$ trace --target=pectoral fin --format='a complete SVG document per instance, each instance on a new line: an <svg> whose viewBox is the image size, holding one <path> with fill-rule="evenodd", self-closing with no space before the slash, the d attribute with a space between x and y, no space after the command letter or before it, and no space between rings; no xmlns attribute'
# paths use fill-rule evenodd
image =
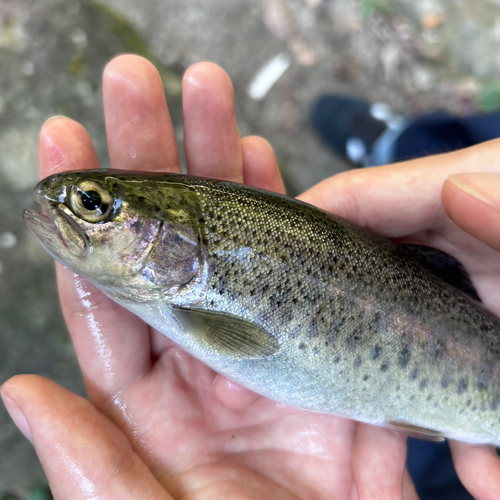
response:
<svg viewBox="0 0 500 500"><path fill-rule="evenodd" d="M233 359L256 359L271 356L277 352L279 348L276 338L259 325L233 315L221 312L216 312L193 308L181 308L174 306L172 310L175 316L182 324L186 332L194 336L200 341L216 351Z"/></svg>
<svg viewBox="0 0 500 500"><path fill-rule="evenodd" d="M403 421L390 421L386 424L389 429L401 432L411 437L429 441L437 442L441 442L446 439L437 431L417 426L407 423Z"/></svg>

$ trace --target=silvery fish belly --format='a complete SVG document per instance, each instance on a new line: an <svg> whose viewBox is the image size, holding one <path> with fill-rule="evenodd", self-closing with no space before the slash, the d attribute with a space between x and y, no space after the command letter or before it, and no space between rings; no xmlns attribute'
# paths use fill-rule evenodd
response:
<svg viewBox="0 0 500 500"><path fill-rule="evenodd" d="M35 198L49 215L45 216L28 209L24 216L32 232L51 255L218 372L259 393L280 402L313 411L333 413L432 439L449 437L467 441L500 444L500 320L474 300L472 287L466 292L438 277L440 266L426 265L427 256L372 234L344 220L287 197L226 182L172 174L145 174L109 170L73 172L46 178L35 188Z"/></svg>

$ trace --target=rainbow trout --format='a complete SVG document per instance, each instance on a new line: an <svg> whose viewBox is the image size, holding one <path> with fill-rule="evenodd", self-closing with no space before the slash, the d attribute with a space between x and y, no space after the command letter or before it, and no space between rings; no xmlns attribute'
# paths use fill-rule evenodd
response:
<svg viewBox="0 0 500 500"><path fill-rule="evenodd" d="M42 180L35 189L34 196L49 216L28 209L23 216L32 232L51 255L210 367L248 388L281 403L313 411L332 413L436 440L448 437L471 442L500 444L500 320L473 298L439 277L412 248L399 245L371 233L347 221L288 197L227 182L177 175L98 170L58 174Z"/></svg>

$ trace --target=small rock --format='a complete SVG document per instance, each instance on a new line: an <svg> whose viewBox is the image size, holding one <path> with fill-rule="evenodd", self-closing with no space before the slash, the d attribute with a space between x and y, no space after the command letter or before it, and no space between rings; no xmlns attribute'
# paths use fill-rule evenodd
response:
<svg viewBox="0 0 500 500"><path fill-rule="evenodd" d="M427 68L420 66L415 66L412 71L413 82L416 90L425 91L429 90L432 86L434 82L434 76L432 72Z"/></svg>
<svg viewBox="0 0 500 500"><path fill-rule="evenodd" d="M389 81L396 77L399 65L401 61L401 49L399 45L395 43L387 43L382 49L380 53L380 58L384 71L386 81Z"/></svg>
<svg viewBox="0 0 500 500"><path fill-rule="evenodd" d="M72 31L72 32L70 36L72 41L78 49L83 49L87 47L88 43L86 33L82 30L83 29L77 28Z"/></svg>
<svg viewBox="0 0 500 500"><path fill-rule="evenodd" d="M322 0L305 0L306 5L311 8L315 8L321 4L322 2Z"/></svg>
<svg viewBox="0 0 500 500"><path fill-rule="evenodd" d="M24 75L28 77L33 75L35 71L35 66L33 62L31 61L25 61L21 66L21 71Z"/></svg>
<svg viewBox="0 0 500 500"><path fill-rule="evenodd" d="M420 22L423 29L429 30L433 30L438 28L443 25L444 21L444 17L442 13L438 11L434 11L436 12L431 12L426 14L421 17Z"/></svg>

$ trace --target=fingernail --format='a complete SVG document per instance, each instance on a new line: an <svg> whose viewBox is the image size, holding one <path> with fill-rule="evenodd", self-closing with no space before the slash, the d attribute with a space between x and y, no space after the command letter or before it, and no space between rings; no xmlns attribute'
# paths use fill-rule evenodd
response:
<svg viewBox="0 0 500 500"><path fill-rule="evenodd" d="M50 117L44 122L43 126L44 125L53 120L63 118L67 118L66 116L62 115L55 115Z"/></svg>
<svg viewBox="0 0 500 500"><path fill-rule="evenodd" d="M1 393L2 398L5 406L11 418L18 428L27 439L31 442L33 442L32 435L26 419L24 415L17 404L12 399L5 395L6 394Z"/></svg>
<svg viewBox="0 0 500 500"><path fill-rule="evenodd" d="M500 211L500 197L498 193L500 192L500 174L481 172L477 173L467 173L450 176L447 180L449 181L458 188L471 196L487 204L496 210Z"/></svg>

